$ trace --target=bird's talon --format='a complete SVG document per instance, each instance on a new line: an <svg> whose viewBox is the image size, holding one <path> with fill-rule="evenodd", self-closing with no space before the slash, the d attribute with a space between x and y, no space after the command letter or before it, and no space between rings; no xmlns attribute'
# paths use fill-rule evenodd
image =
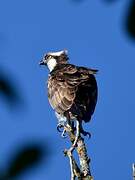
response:
<svg viewBox="0 0 135 180"><path fill-rule="evenodd" d="M67 137L66 134L66 130L64 129L61 135L62 138L66 138Z"/></svg>
<svg viewBox="0 0 135 180"><path fill-rule="evenodd" d="M81 134L85 135L83 136L88 136L88 139L92 138L91 137L91 133L84 131L82 131Z"/></svg>
<svg viewBox="0 0 135 180"><path fill-rule="evenodd" d="M63 128L63 125L59 124L58 123L57 128L58 132L64 132L60 129Z"/></svg>

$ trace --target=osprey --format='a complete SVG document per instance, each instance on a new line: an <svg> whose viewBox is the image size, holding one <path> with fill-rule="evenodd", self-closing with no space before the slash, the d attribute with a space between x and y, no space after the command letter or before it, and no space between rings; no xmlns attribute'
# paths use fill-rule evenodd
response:
<svg viewBox="0 0 135 180"><path fill-rule="evenodd" d="M96 74L97 70L89 68L76 66L72 64L69 64L68 59L69 61L67 50L62 50L64 51L54 52L50 52L44 55L43 59L40 61L40 65L46 65L50 71L48 81L48 97L50 104L55 111L57 117L59 121L58 128L60 127L64 127L65 123L71 124L72 126L74 121L76 121L76 127L74 128L76 131L76 139L73 144L74 148L80 135L80 133L84 135L90 135L89 133L84 131L82 127L82 121L86 122L90 122L91 117L94 112L97 101L97 85L96 80L94 74ZM63 135L66 132L64 131Z"/></svg>

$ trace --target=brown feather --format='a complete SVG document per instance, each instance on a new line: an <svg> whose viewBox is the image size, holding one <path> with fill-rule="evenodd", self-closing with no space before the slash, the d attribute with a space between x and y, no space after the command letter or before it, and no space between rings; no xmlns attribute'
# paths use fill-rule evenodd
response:
<svg viewBox="0 0 135 180"><path fill-rule="evenodd" d="M85 122L89 121L94 111L97 99L97 86L96 81L94 75L97 71L97 70L88 69L83 67L79 67L69 64L63 64L61 65L57 65L55 69L51 72L48 81L48 96L51 106L57 111L55 112L63 114L68 111L73 116L77 116L79 120L80 119L84 120Z"/></svg>

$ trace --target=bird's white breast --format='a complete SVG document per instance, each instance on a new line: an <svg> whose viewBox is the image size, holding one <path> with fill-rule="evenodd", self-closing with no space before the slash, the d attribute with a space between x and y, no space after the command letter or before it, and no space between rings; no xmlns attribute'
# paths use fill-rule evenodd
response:
<svg viewBox="0 0 135 180"><path fill-rule="evenodd" d="M51 72L57 64L56 59L52 58L48 60L50 61L47 62L47 65L50 71Z"/></svg>

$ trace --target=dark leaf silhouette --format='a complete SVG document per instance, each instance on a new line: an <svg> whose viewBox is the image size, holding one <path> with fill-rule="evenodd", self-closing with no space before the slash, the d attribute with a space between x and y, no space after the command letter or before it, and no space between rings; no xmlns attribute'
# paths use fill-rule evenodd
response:
<svg viewBox="0 0 135 180"><path fill-rule="evenodd" d="M38 163L39 165L43 159L43 158L47 159L50 153L49 149L48 151L48 146L44 147L43 148L42 144L29 144L24 146L13 154L10 155L12 156L8 164L8 166L5 171L1 171L0 174L0 180L13 180L17 178L18 180L18 176L24 173L26 173L24 172L33 168L33 167L37 167Z"/></svg>
<svg viewBox="0 0 135 180"><path fill-rule="evenodd" d="M132 0L129 6L128 11L126 22L126 29L131 38L135 39L135 0Z"/></svg>
<svg viewBox="0 0 135 180"><path fill-rule="evenodd" d="M3 73L1 70L0 75L0 95L2 95L6 101L7 101L8 105L18 105L22 104L22 100L20 96L20 94L17 90L17 87L15 85L6 73Z"/></svg>
<svg viewBox="0 0 135 180"><path fill-rule="evenodd" d="M41 162L43 155L43 147L38 145L31 145L24 147L13 156L9 164L9 167L7 171L7 176L8 178L12 178L17 176Z"/></svg>

